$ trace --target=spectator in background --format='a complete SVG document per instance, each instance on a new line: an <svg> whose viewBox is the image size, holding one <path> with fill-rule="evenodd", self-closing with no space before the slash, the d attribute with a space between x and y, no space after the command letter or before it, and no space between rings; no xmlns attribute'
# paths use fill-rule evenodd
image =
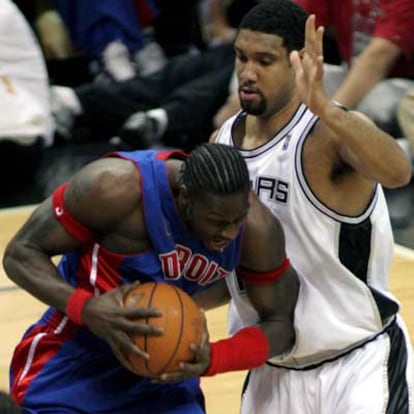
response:
<svg viewBox="0 0 414 414"><path fill-rule="evenodd" d="M209 36L213 44L229 41L232 42L241 19L253 6L257 4L259 0L233 0L229 2L225 2L221 0L205 0L206 8L205 12ZM228 97L221 107L217 111L212 120L214 128L218 128L229 118L237 112L240 108L238 93L237 88L238 86L236 74L233 72L228 89Z"/></svg>
<svg viewBox="0 0 414 414"><path fill-rule="evenodd" d="M403 95L410 87L414 87L414 37L412 33L414 25L414 4L412 0L380 0L374 1L352 0L293 0L309 12L316 14L317 24L325 27L325 36L334 36L343 62L343 66L329 67L325 69L326 88L333 98L349 108L355 108L367 115L381 127L397 138L400 133L396 119L397 106Z"/></svg>
<svg viewBox="0 0 414 414"><path fill-rule="evenodd" d="M0 0L0 148L0 178L2 189L14 187L31 181L43 156L44 148L53 145L53 122L50 115L49 92L49 80L42 52L39 44L30 25L15 4L9 0Z"/></svg>
<svg viewBox="0 0 414 414"><path fill-rule="evenodd" d="M182 0L178 8L174 2L165 0L93 0L89 2L61 0L36 0L29 2L22 0L14 0L33 28L42 46L52 83L73 87L94 80L126 80L138 73L142 75L149 74L161 68L168 58L179 54L204 50L206 45L199 13L199 0Z"/></svg>
<svg viewBox="0 0 414 414"><path fill-rule="evenodd" d="M198 55L185 54L171 58L163 69L147 77L137 76L127 81L106 84L92 83L75 88L56 86L52 87L52 109L56 122L56 127L59 134L68 139L76 139L77 131L89 129L89 134L101 139L108 139L119 134L122 141L131 149L144 148L159 144L190 149L198 143L207 141L213 129L212 118L217 110L225 101L228 95L228 86L234 67L234 52L230 42L207 49Z"/></svg>
<svg viewBox="0 0 414 414"><path fill-rule="evenodd" d="M414 88L410 88L403 97L399 105L397 115L398 120L403 136L407 138L410 146L411 153L414 154Z"/></svg>
<svg viewBox="0 0 414 414"><path fill-rule="evenodd" d="M154 38L162 47L168 58L171 57L191 52L204 51L208 46L206 41L201 13L201 0L180 0L178 8L177 2L169 0L155 0L159 11L158 15L152 24ZM144 0L137 0L142 2Z"/></svg>
<svg viewBox="0 0 414 414"><path fill-rule="evenodd" d="M215 127L212 120L226 101L230 90L235 89L235 79L231 79L234 66L234 55L231 36L243 13L256 4L257 0L233 0L227 7L215 0L206 0L209 11L205 11L202 20L203 24L211 28L207 37L208 49L201 48L199 54L188 54L188 51L171 59L164 69L148 77L138 76L127 82L102 86L91 84L73 89L57 87L53 87L53 110L59 134L67 138L80 135L77 132L94 129L93 135L97 135L99 139L106 139L119 134L122 142L130 149L143 148L157 144L180 147L189 150L198 143L206 141ZM197 46L197 30L187 38ZM161 16L168 12L164 7L161 11ZM159 0L158 4L165 2Z"/></svg>
<svg viewBox="0 0 414 414"><path fill-rule="evenodd" d="M69 32L72 42L76 49L84 51L92 64L92 72L96 75L98 80L107 80L118 81L132 78L137 73L144 75L152 73L162 68L167 60L161 47L145 29L149 25L155 20L159 13L155 0L87 0L49 0L51 4L57 11L62 18Z"/></svg>
<svg viewBox="0 0 414 414"><path fill-rule="evenodd" d="M259 0L232 0L228 1L218 0L203 0L203 17L205 29L210 43L214 44L226 42L232 42L238 26L242 18Z"/></svg>

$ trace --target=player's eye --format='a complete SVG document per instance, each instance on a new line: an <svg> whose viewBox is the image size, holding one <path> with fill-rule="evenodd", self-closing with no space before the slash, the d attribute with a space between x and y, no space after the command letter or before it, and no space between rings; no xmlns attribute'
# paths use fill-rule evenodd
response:
<svg viewBox="0 0 414 414"><path fill-rule="evenodd" d="M237 58L240 62L245 63L246 63L248 59L247 58L246 56L241 54L237 54Z"/></svg>
<svg viewBox="0 0 414 414"><path fill-rule="evenodd" d="M259 64L262 66L267 66L271 65L274 61L274 59L269 57L264 57L260 59L259 60Z"/></svg>

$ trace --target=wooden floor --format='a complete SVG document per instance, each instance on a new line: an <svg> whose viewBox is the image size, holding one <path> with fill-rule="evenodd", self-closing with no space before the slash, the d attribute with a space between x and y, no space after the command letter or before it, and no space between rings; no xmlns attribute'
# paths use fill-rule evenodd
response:
<svg viewBox="0 0 414 414"><path fill-rule="evenodd" d="M7 390L8 384L8 365L14 346L28 325L38 317L44 310L45 306L20 289L16 288L6 277L2 268L0 268L0 389ZM407 324L410 335L414 340L414 255L413 251L397 245L390 281L391 289L400 301L402 305L402 314ZM205 392L207 401L208 414L237 414L239 407L239 396L245 373L239 372L219 375L215 377L202 379L202 386ZM4 246L31 211L31 207L0 210L0 255L3 256ZM226 306L207 313L211 339L214 340L226 336Z"/></svg>

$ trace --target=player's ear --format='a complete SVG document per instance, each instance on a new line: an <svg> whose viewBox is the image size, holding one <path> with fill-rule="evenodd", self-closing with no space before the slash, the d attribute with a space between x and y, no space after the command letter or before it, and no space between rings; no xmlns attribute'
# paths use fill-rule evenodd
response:
<svg viewBox="0 0 414 414"><path fill-rule="evenodd" d="M179 200L179 204L184 207L185 205L186 207L189 203L189 194L188 189L185 184L181 184L179 187L179 192L178 196Z"/></svg>
<svg viewBox="0 0 414 414"><path fill-rule="evenodd" d="M188 188L184 185L180 185L179 189L178 202L178 207L180 211L183 215L183 219L187 220L190 219L192 209L191 208L191 200L190 195L188 191Z"/></svg>
<svg viewBox="0 0 414 414"><path fill-rule="evenodd" d="M184 184L180 184L179 189L179 196L181 197L188 198L188 189L186 185Z"/></svg>

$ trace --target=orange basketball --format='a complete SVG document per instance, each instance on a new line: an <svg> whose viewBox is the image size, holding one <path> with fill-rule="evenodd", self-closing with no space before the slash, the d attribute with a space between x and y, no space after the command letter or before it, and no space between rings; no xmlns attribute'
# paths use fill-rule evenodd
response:
<svg viewBox="0 0 414 414"><path fill-rule="evenodd" d="M133 339L137 346L149 354L151 359L147 360L132 355L128 358L135 370L139 375L150 377L157 377L163 373L173 372L179 369L179 363L191 361L194 356L190 347L191 343L200 344L203 332L204 320L200 309L193 299L183 290L173 285L157 282L148 282L139 285L127 294L124 299L125 306L129 306L159 308L164 314L160 317L148 318L147 323L164 328L163 336L146 336L136 335Z"/></svg>

